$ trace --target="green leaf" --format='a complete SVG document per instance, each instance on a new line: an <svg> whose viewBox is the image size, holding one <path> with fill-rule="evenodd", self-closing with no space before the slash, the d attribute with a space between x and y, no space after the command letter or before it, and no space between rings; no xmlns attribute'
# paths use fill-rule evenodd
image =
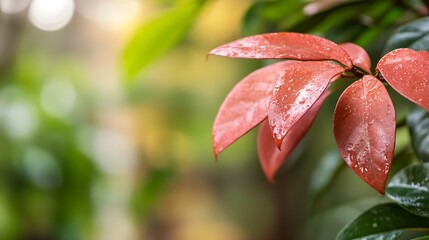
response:
<svg viewBox="0 0 429 240"><path fill-rule="evenodd" d="M320 196L330 187L339 173L341 169L346 166L338 151L334 152L330 152L324 156L323 156L318 165L313 172L312 177L310 181L308 191L309 189L309 194L316 202Z"/></svg>
<svg viewBox="0 0 429 240"><path fill-rule="evenodd" d="M243 18L242 30L244 36L259 34L269 32L274 32L283 31L294 24L302 20L305 16L303 12L301 11L304 5L304 3L300 0L291 0L287 1L279 1L257 2L252 5L247 11Z"/></svg>
<svg viewBox="0 0 429 240"><path fill-rule="evenodd" d="M412 145L417 156L419 160L425 162L429 162L429 113L421 107L416 106L415 108L410 111L407 117L407 123L410 132Z"/></svg>
<svg viewBox="0 0 429 240"><path fill-rule="evenodd" d="M391 7L386 10L387 11L381 12L379 14L379 18L377 23L376 26L370 28L361 34L355 41L355 43L363 47L365 47L370 46L372 42L373 42L377 39L383 34L392 30L392 26L403 13L405 11L401 8L397 7Z"/></svg>
<svg viewBox="0 0 429 240"><path fill-rule="evenodd" d="M386 204L378 205L365 212L347 226L337 235L336 240L364 239L367 240L373 239L381 240L410 239L403 237L408 236L416 237L429 234L429 219L415 215L405 210L398 205L393 203L388 203Z"/></svg>
<svg viewBox="0 0 429 240"><path fill-rule="evenodd" d="M398 48L410 48L416 50L429 50L429 17L425 17L414 21L407 24L403 25L396 29L386 44L384 50L383 49L384 54Z"/></svg>
<svg viewBox="0 0 429 240"><path fill-rule="evenodd" d="M410 166L403 169L396 174L389 183L386 189L386 195L391 199L410 211L418 215L429 217L429 163L420 163L422 164L414 165Z"/></svg>
<svg viewBox="0 0 429 240"><path fill-rule="evenodd" d="M146 67L152 62L164 54L182 40L195 19L202 1L189 1L180 5L158 17L146 23L139 27L124 49L122 63L123 70L128 80L132 80L134 78Z"/></svg>
<svg viewBox="0 0 429 240"><path fill-rule="evenodd" d="M315 32L322 33L326 31L332 27L336 27L337 24L341 24L351 19L356 19L370 5L368 1L344 1L346 2L339 3L333 6L326 9L317 9L320 7L316 7L316 12L312 13L301 21L292 26L288 31L307 32ZM308 11L310 3L304 8ZM374 6L374 3L370 4Z"/></svg>
<svg viewBox="0 0 429 240"><path fill-rule="evenodd" d="M138 188L133 199L132 206L133 204L133 212L139 215L146 214L153 206L165 193L170 183L175 176L176 172L172 169L167 168L165 169L151 169L150 173L144 180Z"/></svg>

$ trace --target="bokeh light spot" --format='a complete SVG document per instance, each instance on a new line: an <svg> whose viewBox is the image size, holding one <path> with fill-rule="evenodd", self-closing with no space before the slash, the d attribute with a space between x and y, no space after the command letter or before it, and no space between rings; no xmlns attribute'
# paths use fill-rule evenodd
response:
<svg viewBox="0 0 429 240"><path fill-rule="evenodd" d="M33 106L28 104L24 102L17 102L8 106L4 115L4 125L6 133L12 138L21 139L30 137L35 131L37 129L38 121L37 114Z"/></svg>
<svg viewBox="0 0 429 240"><path fill-rule="evenodd" d="M39 187L47 189L52 189L60 185L62 180L62 174L61 169L55 158L49 153L39 148L31 147L26 152L24 156L24 168L27 176L32 183Z"/></svg>
<svg viewBox="0 0 429 240"><path fill-rule="evenodd" d="M3 13L6 13L11 14L18 13L24 10L29 5L30 1L31 0L0 0L0 8Z"/></svg>
<svg viewBox="0 0 429 240"><path fill-rule="evenodd" d="M52 81L49 81L45 83L42 89L40 99L43 109L50 115L56 117L64 117L73 110L76 100L76 93L75 89L73 85L70 81L60 80L56 80Z"/></svg>
<svg viewBox="0 0 429 240"><path fill-rule="evenodd" d="M29 19L34 25L40 29L47 31L53 31L58 30L66 26L73 16L75 5L73 0L33 0L30 6L29 13Z"/></svg>
<svg viewBox="0 0 429 240"><path fill-rule="evenodd" d="M117 175L123 175L130 174L136 169L138 158L136 149L132 141L128 137L124 135L111 130L100 129L96 132L95 137L95 142L93 148L94 161L98 165L99 169L108 174Z"/></svg>

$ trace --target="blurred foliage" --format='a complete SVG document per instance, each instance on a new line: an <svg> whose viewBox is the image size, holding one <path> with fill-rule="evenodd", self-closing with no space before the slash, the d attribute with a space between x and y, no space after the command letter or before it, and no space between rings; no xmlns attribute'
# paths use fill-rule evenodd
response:
<svg viewBox="0 0 429 240"><path fill-rule="evenodd" d="M255 132L238 141L215 162L210 145L210 133L215 114L223 98L236 81L261 64L246 60L235 62L213 58L205 61L206 54L211 48L244 35L278 31L292 31L316 34L338 42L352 41L365 47L376 63L391 34L407 33L409 27L395 28L428 14L426 1L408 0L303 1L297 0L262 1L237 0L141 0L137 2L156 7L141 10L142 16L154 10L157 14L148 20L142 17L123 29L135 29L125 38L122 32L110 32L90 21L77 12L70 25L56 32L40 32L27 23L25 14L1 14L0 63L0 239L225 239L334 239L340 229L366 209L384 201L348 169L343 167L336 154L330 154L334 148L331 113L339 93L332 94L299 150L286 162L274 184L268 183L258 165L254 143ZM392 175L416 159L411 146L408 128L405 124L399 129ZM413 105L391 91L399 119L404 118ZM242 18L241 29L236 29L238 18ZM133 91L123 91L122 85L130 86ZM406 211L392 205L393 211ZM84 4L76 0L77 9Z"/></svg>
<svg viewBox="0 0 429 240"><path fill-rule="evenodd" d="M140 72L152 62L164 54L178 43L183 38L194 22L201 6L204 1L202 0L189 0L185 2L179 2L176 7L167 11L160 16L148 22L144 22L135 33L127 45L124 51L123 62L123 68L127 78L134 79L137 75Z"/></svg>
<svg viewBox="0 0 429 240"><path fill-rule="evenodd" d="M412 143L415 153L420 161L425 162L429 162L429 145L428 147L429 142L428 138L429 136L429 113L420 107L416 106L410 112L407 118L407 125L409 126L410 134L412 137Z"/></svg>
<svg viewBox="0 0 429 240"><path fill-rule="evenodd" d="M91 232L93 205L90 195L92 181L97 176L97 172L78 138L82 128L89 125L91 107L88 96L79 85L83 77L78 63L66 59L51 63L49 54L39 52L30 54L25 52L18 55L12 69L1 77L2 86L0 90L1 146L2 171L0 184L1 208L1 219L8 221L1 224L0 239L86 239Z"/></svg>

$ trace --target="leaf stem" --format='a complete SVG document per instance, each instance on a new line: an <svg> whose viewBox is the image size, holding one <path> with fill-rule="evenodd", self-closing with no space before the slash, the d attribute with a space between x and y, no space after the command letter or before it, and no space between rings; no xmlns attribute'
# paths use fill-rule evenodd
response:
<svg viewBox="0 0 429 240"><path fill-rule="evenodd" d="M372 75L372 74L367 72L363 69L359 67L355 66L354 66L353 70L352 70L354 74L358 77L363 77L365 75Z"/></svg>

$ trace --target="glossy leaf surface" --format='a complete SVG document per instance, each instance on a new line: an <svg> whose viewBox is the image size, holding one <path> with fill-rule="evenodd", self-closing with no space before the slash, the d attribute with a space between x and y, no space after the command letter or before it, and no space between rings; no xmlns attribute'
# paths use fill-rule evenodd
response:
<svg viewBox="0 0 429 240"><path fill-rule="evenodd" d="M410 211L418 215L429 217L429 163L421 163L421 164L409 166L403 169L395 175L389 183L386 189L386 195L394 201L406 208Z"/></svg>
<svg viewBox="0 0 429 240"><path fill-rule="evenodd" d="M262 168L267 178L272 182L274 182L274 176L280 168L284 161L290 154L298 143L301 141L308 131L313 123L324 101L329 94L328 92L325 92L311 108L305 114L300 121L295 124L287 135L282 143L281 150L278 149L273 138L272 132L269 125L268 120L264 121L261 125L258 132L258 152L259 160L262 166Z"/></svg>
<svg viewBox="0 0 429 240"><path fill-rule="evenodd" d="M337 144L341 154L346 163L366 182L377 191L383 194L393 155L395 142L395 110L386 89L380 81L372 76L367 75L355 82L348 87L339 98L334 115L334 133Z"/></svg>
<svg viewBox="0 0 429 240"><path fill-rule="evenodd" d="M321 96L332 79L340 74L344 69L333 63L329 62L313 62L291 62L291 64L287 65L282 76L277 80L272 99L270 101L268 109L268 119L277 146L280 147L284 138L291 129Z"/></svg>
<svg viewBox="0 0 429 240"><path fill-rule="evenodd" d="M353 63L353 65L358 67L365 71L367 72L365 73L371 73L371 61L369 56L367 52L361 47L353 43L344 43L339 45L347 52L351 59Z"/></svg>
<svg viewBox="0 0 429 240"><path fill-rule="evenodd" d="M221 46L211 51L210 54L229 57L240 58L269 59L284 59L307 60L333 60L345 65L348 69L352 69L352 63L350 58L344 50L336 44L326 39L312 35L299 33L283 32L279 33L272 33L249 36Z"/></svg>
<svg viewBox="0 0 429 240"><path fill-rule="evenodd" d="M267 118L267 112L268 106L274 87L276 81L290 63L287 61L276 63L260 69L253 72L240 81L231 91L225 99L221 106L214 123L213 130L213 148L216 157L227 147L262 121Z"/></svg>
<svg viewBox="0 0 429 240"><path fill-rule="evenodd" d="M185 35L187 31L191 26L197 14L201 4L200 1L195 0L184 3L156 18L142 25L131 38L129 42L126 46L123 54L122 67L127 77L131 79L135 77L146 67L153 61L160 57L179 42Z"/></svg>
<svg viewBox="0 0 429 240"><path fill-rule="evenodd" d="M407 24L401 26L396 29L389 39L386 44L383 52L386 53L399 48L410 48L414 50L424 50L429 51L429 17L425 17L411 22Z"/></svg>
<svg viewBox="0 0 429 240"><path fill-rule="evenodd" d="M412 214L394 203L388 203L386 204L378 205L365 212L343 229L337 236L336 240L365 239L385 239L387 240L402 239L401 236L407 235L412 233L414 237L428 234L429 230L429 218L426 218Z"/></svg>
<svg viewBox="0 0 429 240"><path fill-rule="evenodd" d="M425 110L417 106L412 110L410 111L407 117L407 123L410 132L412 144L415 152L419 160L425 162L429 162L429 113Z"/></svg>
<svg viewBox="0 0 429 240"><path fill-rule="evenodd" d="M429 111L429 53L424 51L416 51L409 49L397 49L386 54L379 62L376 69L381 73L384 78L395 90L408 99Z"/></svg>

